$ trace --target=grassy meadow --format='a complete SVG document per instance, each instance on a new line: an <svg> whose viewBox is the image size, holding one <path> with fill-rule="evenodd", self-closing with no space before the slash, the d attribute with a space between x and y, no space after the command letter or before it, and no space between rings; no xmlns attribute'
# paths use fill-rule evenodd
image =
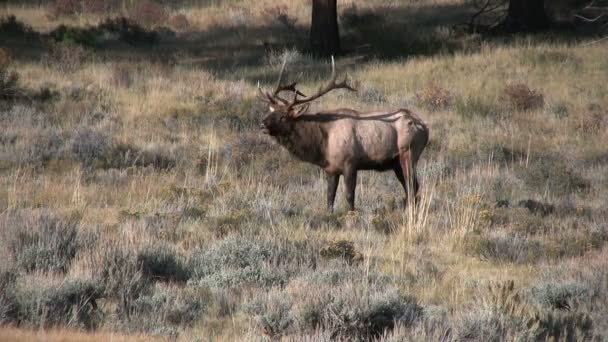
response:
<svg viewBox="0 0 608 342"><path fill-rule="evenodd" d="M454 29L474 11L461 0L399 1L338 1L340 26L346 54L335 59L338 72L347 73L359 90L355 93L336 91L319 100L311 108L410 108L429 124L431 138L419 164L422 198L418 206L401 207L402 188L392 173L360 172L355 213L347 211L341 184L333 215L325 211L325 176L318 168L296 160L257 128L267 109L256 99L257 85L273 87L282 61L287 60L288 79L298 80L303 93L310 93L330 76L330 61L310 57L305 51L311 1L187 1L166 2L162 7L146 1L107 1L107 8L68 7L71 1L56 1L64 7L33 1L0 3L0 340L63 341L95 340L274 341L380 340L385 341L552 341L603 340L608 338L608 44L590 35L557 33L488 38ZM130 16L138 25L105 20ZM18 81L10 83L11 73L18 73Z"/></svg>

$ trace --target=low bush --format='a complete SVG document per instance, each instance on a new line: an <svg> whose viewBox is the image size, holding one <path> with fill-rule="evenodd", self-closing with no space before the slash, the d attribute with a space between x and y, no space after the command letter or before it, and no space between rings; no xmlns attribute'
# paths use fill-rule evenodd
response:
<svg viewBox="0 0 608 342"><path fill-rule="evenodd" d="M60 25L50 33L51 37L57 42L75 45L80 45L89 47L93 47L97 45L97 37L94 31L88 28L70 27L64 25Z"/></svg>
<svg viewBox="0 0 608 342"><path fill-rule="evenodd" d="M60 326L67 326L76 328L93 329L97 328L101 322L101 313L97 301L102 298L104 292L102 286L93 280L68 279L58 283L49 282L39 278L25 277L18 279L11 295L17 308L17 319L22 325L37 328Z"/></svg>
<svg viewBox="0 0 608 342"><path fill-rule="evenodd" d="M17 271L10 269L0 269L0 326L16 322L17 318L17 307L13 296L11 295L14 290L15 284L17 277Z"/></svg>
<svg viewBox="0 0 608 342"><path fill-rule="evenodd" d="M7 244L9 251L17 266L27 272L36 271L67 272L78 250L78 224L62 220L48 212L8 211L0 219L0 233Z"/></svg>
<svg viewBox="0 0 608 342"><path fill-rule="evenodd" d="M146 247L139 251L137 258L139 264L141 264L143 275L153 280L181 282L186 282L190 277L190 271L180 256L171 248L165 245L158 244Z"/></svg>
<svg viewBox="0 0 608 342"><path fill-rule="evenodd" d="M585 297L589 297L593 294L586 284L574 282L570 283L547 283L535 286L530 289L527 294L531 302L545 307L550 309L571 310L571 301Z"/></svg>
<svg viewBox="0 0 608 342"><path fill-rule="evenodd" d="M116 309L116 313L119 319L128 321L136 309L135 302L142 296L149 293L150 284L143 275L141 264L138 263L136 254L125 246L117 245L117 242L107 241L106 243L109 247L103 250L102 261L96 276L100 281L105 291L105 295L116 300L118 304Z"/></svg>
<svg viewBox="0 0 608 342"><path fill-rule="evenodd" d="M279 339L283 336L293 332L295 320L291 311L292 304L292 299L284 293L278 290L272 290L264 295L258 296L245 305L244 311L249 315L253 316L260 332L264 335L272 339Z"/></svg>
<svg viewBox="0 0 608 342"><path fill-rule="evenodd" d="M316 263L318 252L318 247L303 242L281 241L271 242L245 239L232 234L219 243L206 250L201 249L193 252L190 262L192 273L192 278L199 283L214 288L231 287L239 287L245 285L263 286L284 285L299 269L307 267Z"/></svg>
<svg viewBox="0 0 608 342"><path fill-rule="evenodd" d="M38 36L31 27L17 20L14 15L9 15L0 19L0 36L8 40L12 39L25 40L31 40Z"/></svg>
<svg viewBox="0 0 608 342"><path fill-rule="evenodd" d="M257 296L245 305L245 312L253 316L256 324L263 334L276 338L284 335L310 333L317 331L327 331L334 340L372 340L378 338L397 325L410 327L422 314L422 309L412 297L399 295L395 288L381 283L370 283L362 272L350 272L342 278L343 282L330 286L328 282L324 281L325 277L318 278L317 281L310 281L316 272L298 278L282 291L276 288L266 294Z"/></svg>
<svg viewBox="0 0 608 342"><path fill-rule="evenodd" d="M101 132L87 127L80 127L75 131L70 144L71 155L84 166L90 167L98 160L102 159L109 153L111 146L110 138Z"/></svg>
<svg viewBox="0 0 608 342"><path fill-rule="evenodd" d="M186 287L184 288L168 285L157 284L151 292L136 299L133 304L133 310L131 316L131 320L128 325L133 330L151 332L156 334L164 331L169 332L178 327L190 326L200 319L207 309L211 296L210 292L206 289L201 287Z"/></svg>

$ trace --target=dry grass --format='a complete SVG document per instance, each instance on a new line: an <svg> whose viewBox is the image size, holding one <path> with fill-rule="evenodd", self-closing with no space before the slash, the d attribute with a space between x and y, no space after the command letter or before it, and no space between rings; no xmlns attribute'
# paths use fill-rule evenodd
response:
<svg viewBox="0 0 608 342"><path fill-rule="evenodd" d="M65 44L64 57L84 53L69 69L44 46L34 47L43 61L9 44L10 70L19 73L19 86L28 92L46 88L58 95L44 102L0 102L0 221L11 226L18 217L35 218L40 207L77 227L76 254L53 274L23 268L4 238L0 243L0 291L0 324L13 324L11 307L26 307L22 293L35 293L43 311L70 299L61 284L98 283L107 289L94 310L85 299L86 316L78 310L66 325L77 330L94 320L101 332L68 332L60 326L34 333L46 320L23 319L24 329L2 328L0 336L10 340L140 340L155 336L180 339L257 340L268 336L329 341L331 334L375 334L345 321L344 316L388 327L373 319L375 314L401 322L392 340L439 340L447 330L453 340L532 336L514 314L488 304L487 284L513 284L522 301L539 309L540 325L583 321L542 305L564 290L573 314L590 315L597 335L606 336L608 328L602 315L608 308L604 272L594 272L606 261L608 168L606 155L608 94L604 91L608 69L606 44L583 45L520 36L507 43L450 35L448 17L434 16L435 10L459 12L460 1L381 3L374 1L340 3L342 13L372 26L344 28L345 44L363 43L374 24L425 39L413 42L380 40L400 58L337 58L337 65L362 86L359 94L331 94L314 106L360 108L409 107L429 123L432 139L418 167L423 189L420 204L401 209L402 188L392 174L362 173L358 184L357 212L345 212L343 194L339 191L335 215L324 211L324 176L314 167L297 161L256 129L265 109L255 100L257 81L268 87L275 79L278 61L287 55L291 78L299 78L303 93L310 93L329 72L329 62L311 59L289 43L303 39L310 12L308 0L290 2L194 1L166 9L169 24L179 33L161 38L156 45L135 47L114 42L81 49ZM50 31L61 24L84 26L100 23L106 15L85 13L49 18L46 6L10 5L0 7L39 31ZM552 205L553 211L539 214L517 204L529 199ZM30 241L13 226L11 239L29 246L50 244L44 239ZM413 308L422 306L424 316L398 317L394 308ZM21 293L10 286L29 282L35 285ZM559 291L548 289L546 284L557 284ZM358 296L338 291L343 286ZM266 50L259 36L267 38Z"/></svg>
<svg viewBox="0 0 608 342"><path fill-rule="evenodd" d="M42 340L52 342L92 341L106 341L127 342L148 341L155 340L162 341L163 339L157 338L153 338L149 336L128 336L107 332L106 333L102 332L91 333L63 330L51 330L31 331L13 328L1 328L0 333L2 341L38 341Z"/></svg>

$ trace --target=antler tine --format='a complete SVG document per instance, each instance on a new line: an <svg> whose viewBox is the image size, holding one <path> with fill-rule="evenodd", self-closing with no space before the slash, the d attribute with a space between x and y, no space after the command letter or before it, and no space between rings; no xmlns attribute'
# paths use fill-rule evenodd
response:
<svg viewBox="0 0 608 342"><path fill-rule="evenodd" d="M275 93L275 95L278 93L281 86L283 80L283 76L285 68L287 61L287 57L286 55L283 59L283 61L279 75L277 82Z"/></svg>
<svg viewBox="0 0 608 342"><path fill-rule="evenodd" d="M346 74L343 81L338 83L336 82L337 76L335 69L335 61L333 55L331 56L332 66L332 72L330 81L324 86L320 86L316 94L304 99L300 100L299 101L295 95L293 100L290 104L290 108L291 107L307 103L319 98L326 94L335 89L346 89L351 91L355 91L357 90L348 84L348 77Z"/></svg>

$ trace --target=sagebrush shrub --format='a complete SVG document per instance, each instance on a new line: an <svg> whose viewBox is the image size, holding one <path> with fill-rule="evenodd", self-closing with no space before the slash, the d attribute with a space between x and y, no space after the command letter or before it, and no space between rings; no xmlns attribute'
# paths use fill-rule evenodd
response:
<svg viewBox="0 0 608 342"><path fill-rule="evenodd" d="M14 296L12 296L12 292L14 288L17 277L17 271L10 269L0 269L0 326L7 324L14 323L17 319L17 306L14 300Z"/></svg>
<svg viewBox="0 0 608 342"><path fill-rule="evenodd" d="M207 310L211 296L210 292L206 289L202 287L178 287L171 285L165 285L157 284L151 292L141 296L133 302L133 310L130 317L130 324L136 330L152 332L166 331L170 331L172 327L188 326L194 324Z"/></svg>
<svg viewBox="0 0 608 342"><path fill-rule="evenodd" d="M8 211L0 219L0 233L8 246L9 252L18 267L27 272L37 271L67 272L79 248L78 233L78 227L77 223L61 220L50 212Z"/></svg>
<svg viewBox="0 0 608 342"><path fill-rule="evenodd" d="M532 302L551 309L570 310L572 300L574 300L586 297L590 297L592 293L586 284L573 282L571 283L547 283L534 286L528 291L528 295L531 301Z"/></svg>
<svg viewBox="0 0 608 342"><path fill-rule="evenodd" d="M110 138L101 132L87 127L80 127L75 131L70 144L71 153L74 158L85 166L92 166L97 161L105 157L110 150L111 146Z"/></svg>
<svg viewBox="0 0 608 342"><path fill-rule="evenodd" d="M143 275L141 264L137 260L137 255L130 249L125 246L117 245L117 243L112 241L107 241L108 246L103 252L102 263L98 271L97 278L101 281L107 297L116 299L118 301L117 314L120 319L129 319L135 309L135 301L148 292L150 284Z"/></svg>
<svg viewBox="0 0 608 342"><path fill-rule="evenodd" d="M44 278L25 277L18 280L11 294L16 307L18 320L22 325L37 328L59 326L68 326L76 328L95 329L101 324L101 315L97 301L102 298L104 292L102 286L94 280L68 279L59 283L49 282Z"/></svg>
<svg viewBox="0 0 608 342"><path fill-rule="evenodd" d="M267 294L258 296L244 306L244 311L255 318L255 322L261 334L268 336L271 340L280 339L280 337L289 333L293 330L295 320L291 312L292 300L288 295L278 290L272 290Z"/></svg>

